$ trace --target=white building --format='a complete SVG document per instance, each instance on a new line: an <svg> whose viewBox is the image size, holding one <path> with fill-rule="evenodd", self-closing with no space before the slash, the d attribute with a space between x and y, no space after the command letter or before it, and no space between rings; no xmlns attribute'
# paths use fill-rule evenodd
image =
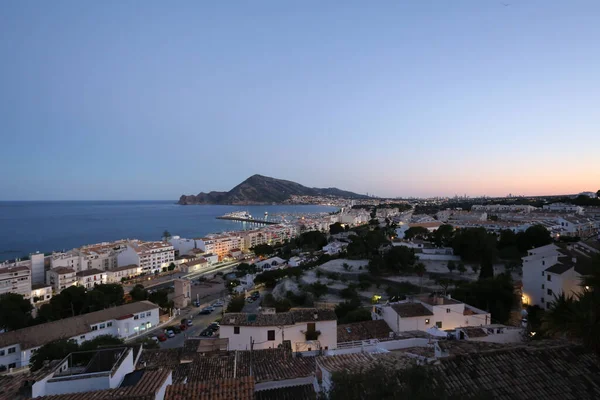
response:
<svg viewBox="0 0 600 400"><path fill-rule="evenodd" d="M338 254L343 251L345 250L348 245L348 243L342 242L331 242L322 248L322 249L326 254L333 255Z"/></svg>
<svg viewBox="0 0 600 400"><path fill-rule="evenodd" d="M42 376L37 377L31 388L32 397L64 395L64 399L85 399L89 398L104 399L111 399L138 398L158 400L163 400L166 391L166 387L172 383L172 371L168 369L142 369L136 370L135 365L140 353L129 347L117 347L85 352L77 352L71 353L57 364L46 370Z"/></svg>
<svg viewBox="0 0 600 400"><path fill-rule="evenodd" d="M90 269L108 270L118 267L118 254L125 249L129 241L125 240L118 240L120 241L98 243L84 246L64 252L53 253L50 258L51 268L66 267L71 268L78 272ZM134 240L130 243L137 243L140 241Z"/></svg>
<svg viewBox="0 0 600 400"><path fill-rule="evenodd" d="M586 272L581 264L577 262L578 255L567 249L562 249L553 244L544 246L528 251L528 255L522 258L523 264L522 270L523 274L523 303L530 305L537 305L543 308L549 308L550 303L554 301L554 297L564 293L568 295L573 295L584 290L580 285L581 279Z"/></svg>
<svg viewBox="0 0 600 400"><path fill-rule="evenodd" d="M185 273L189 273L201 271L209 266L209 264L207 260L203 258L198 258L200 259L195 259L187 262L180 265L180 270Z"/></svg>
<svg viewBox="0 0 600 400"><path fill-rule="evenodd" d="M557 218L557 225L558 225L562 235L575 237L588 238L598 233L598 229L600 226L600 221L593 219L580 216L566 216Z"/></svg>
<svg viewBox="0 0 600 400"><path fill-rule="evenodd" d="M139 265L141 273L155 273L160 272L162 268L167 267L174 262L174 248L172 244L164 242L143 242L139 241L135 242L132 241L127 243L126 248L117 255L119 266L132 265L132 264Z"/></svg>
<svg viewBox="0 0 600 400"><path fill-rule="evenodd" d="M65 267L59 267L57 268L53 268L46 272L47 279L46 283L52 286L55 293L60 293L64 289L73 285L77 284L77 278L75 270L71 268Z"/></svg>
<svg viewBox="0 0 600 400"><path fill-rule="evenodd" d="M514 212L529 213L537 209L536 207L529 205L504 205L496 204L494 205L474 205L471 207L471 211L484 211L490 213L503 213Z"/></svg>
<svg viewBox="0 0 600 400"><path fill-rule="evenodd" d="M52 297L52 286L47 284L36 284L32 286L30 298L32 303L36 304L50 301Z"/></svg>
<svg viewBox="0 0 600 400"><path fill-rule="evenodd" d="M337 318L333 310L319 309L296 309L281 313L248 314L242 313L227 313L222 317L220 331L220 337L229 339L229 350L242 350L276 348L285 341L290 341L293 351L306 351L324 349L335 349L337 345Z"/></svg>
<svg viewBox="0 0 600 400"><path fill-rule="evenodd" d="M560 212L569 213L582 214L584 210L583 207L570 204L560 203L552 203L554 204L544 205L542 207L544 211L553 212Z"/></svg>
<svg viewBox="0 0 600 400"><path fill-rule="evenodd" d="M433 327L445 330L461 327L487 325L491 323L491 317L490 313L476 308L449 297L423 295L399 302L373 306L372 316L375 320L383 318L394 332L415 331L415 330L426 331Z"/></svg>
<svg viewBox="0 0 600 400"><path fill-rule="evenodd" d="M60 320L21 329L0 334L0 365L9 368L16 368L28 365L33 351L47 343L64 338L76 340L78 344L101 335L110 335L125 338L141 333L158 325L159 321L159 313L158 306L147 301L141 301Z"/></svg>
<svg viewBox="0 0 600 400"><path fill-rule="evenodd" d="M241 249L245 246L244 240L241 236L235 235L218 235L210 236L199 239L196 240L197 247L206 253L211 253L217 255L221 259L225 257L234 249Z"/></svg>
<svg viewBox="0 0 600 400"><path fill-rule="evenodd" d="M210 265L217 263L219 260L219 256L215 254L211 253L205 253L203 257L209 264Z"/></svg>
<svg viewBox="0 0 600 400"><path fill-rule="evenodd" d="M178 253L180 255L188 254L190 250L195 249L196 247L196 239L190 239L182 238L179 236L172 236L168 241L174 248Z"/></svg>
<svg viewBox="0 0 600 400"><path fill-rule="evenodd" d="M76 273L77 285L85 287L87 289L92 289L95 285L106 284L107 282L107 277L106 272L96 269L91 269L82 271Z"/></svg>
<svg viewBox="0 0 600 400"><path fill-rule="evenodd" d="M24 298L29 299L31 294L32 285L31 278L31 272L29 268L25 266L2 268L0 268L0 294L11 293L15 293L24 296Z"/></svg>
<svg viewBox="0 0 600 400"><path fill-rule="evenodd" d="M134 264L132 265L126 265L112 269L112 270L105 271L106 275L106 279L107 283L118 283L122 282L123 278L128 279L140 275L141 271L140 267Z"/></svg>
<svg viewBox="0 0 600 400"><path fill-rule="evenodd" d="M28 259L19 259L7 261L0 262L0 269L8 268L21 267L26 267L30 269L31 273L31 280L32 284L41 283L45 283L45 259L44 254L37 252L29 255Z"/></svg>

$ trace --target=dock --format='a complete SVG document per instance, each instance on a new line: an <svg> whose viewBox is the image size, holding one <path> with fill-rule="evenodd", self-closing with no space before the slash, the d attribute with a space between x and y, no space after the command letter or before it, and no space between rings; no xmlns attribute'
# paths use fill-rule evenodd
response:
<svg viewBox="0 0 600 400"><path fill-rule="evenodd" d="M251 219L239 217L225 216L218 216L220 217L216 217L216 219L226 220L230 220L234 221L251 223L255 224L272 225L280 224L282 222L277 222L273 221L256 219Z"/></svg>

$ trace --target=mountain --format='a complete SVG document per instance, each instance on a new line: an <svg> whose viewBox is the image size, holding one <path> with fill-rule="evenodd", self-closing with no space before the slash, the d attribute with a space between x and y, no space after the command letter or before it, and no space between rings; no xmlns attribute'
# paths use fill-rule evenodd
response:
<svg viewBox="0 0 600 400"><path fill-rule="evenodd" d="M256 174L250 177L227 192L217 192L213 191L206 193L202 192L197 195L182 195L178 203L183 205L198 204L260 204L281 203L289 199L292 195L307 196L328 196L350 198L367 198L367 196L334 188L310 188L291 181L272 178Z"/></svg>

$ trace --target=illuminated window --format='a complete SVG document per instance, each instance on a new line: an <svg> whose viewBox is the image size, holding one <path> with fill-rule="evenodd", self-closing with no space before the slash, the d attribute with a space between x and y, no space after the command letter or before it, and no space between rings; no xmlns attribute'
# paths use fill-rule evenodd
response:
<svg viewBox="0 0 600 400"><path fill-rule="evenodd" d="M428 319L425 319L425 323L426 325L430 324L430 319L426 318Z"/></svg>

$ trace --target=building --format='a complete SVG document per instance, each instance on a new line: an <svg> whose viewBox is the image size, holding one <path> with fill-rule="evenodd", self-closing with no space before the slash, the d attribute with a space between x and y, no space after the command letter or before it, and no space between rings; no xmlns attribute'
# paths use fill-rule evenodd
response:
<svg viewBox="0 0 600 400"><path fill-rule="evenodd" d="M543 308L549 308L555 297L563 293L570 296L579 293L584 289L580 286L581 278L587 273L587 268L583 254L578 254L568 248L561 248L553 244L529 250L527 256L522 258L523 304L537 305Z"/></svg>
<svg viewBox="0 0 600 400"><path fill-rule="evenodd" d="M47 284L33 284L30 297L33 304L47 302L52 299L52 286Z"/></svg>
<svg viewBox="0 0 600 400"><path fill-rule="evenodd" d="M190 239L182 238L179 236L172 236L168 241L174 248L176 252L180 255L189 254L190 250L195 249L196 247L196 239Z"/></svg>
<svg viewBox="0 0 600 400"><path fill-rule="evenodd" d="M123 281L123 279L129 279L140 275L141 270L138 265L132 264L134 265L126 265L109 270L105 271L106 275L106 279L107 283L119 283Z"/></svg>
<svg viewBox="0 0 600 400"><path fill-rule="evenodd" d="M210 253L206 253L203 257L208 263L210 265L217 263L219 260L219 256L215 254Z"/></svg>
<svg viewBox="0 0 600 400"><path fill-rule="evenodd" d="M491 324L491 313L483 311L447 296L433 296L423 295L399 302L373 306L372 315L374 320L383 319L394 332L417 331L426 331L433 327L445 330L468 326L478 326Z"/></svg>
<svg viewBox="0 0 600 400"><path fill-rule="evenodd" d="M180 309L186 307L190 304L191 300L191 281L186 279L176 279L174 282L174 295L173 299L175 308L179 308Z"/></svg>
<svg viewBox="0 0 600 400"><path fill-rule="evenodd" d="M34 284L45 283L45 258L44 254L37 252L35 253L30 253L29 257L25 259L19 259L4 261L0 261L0 270L7 268L23 267L27 267L31 272L31 283Z"/></svg>
<svg viewBox="0 0 600 400"><path fill-rule="evenodd" d="M138 243L139 241L118 240L113 242L105 242L83 246L79 248L73 249L66 252L61 252L53 253L50 257L51 268L66 267L71 268L78 272L84 271L90 269L96 269L105 271L118 267L118 256L120 252L124 250L129 242L134 243Z"/></svg>
<svg viewBox="0 0 600 400"><path fill-rule="evenodd" d="M474 205L471 207L471 211L483 211L494 214L495 213L505 213L512 212L525 213L529 213L537 209L536 207L529 205L504 205L496 204L494 205Z"/></svg>
<svg viewBox="0 0 600 400"><path fill-rule="evenodd" d="M196 240L197 246L198 248L206 253L211 253L217 255L220 260L227 256L234 249L239 249L244 247L244 240L242 237L235 235L227 235L217 235L201 238Z"/></svg>
<svg viewBox="0 0 600 400"><path fill-rule="evenodd" d="M322 252L323 251L327 254L331 255L335 255L340 253L344 251L348 245L348 243L342 242L331 242L322 248Z"/></svg>
<svg viewBox="0 0 600 400"><path fill-rule="evenodd" d="M593 219L580 216L565 216L557 218L557 225L561 231L561 235L575 237L588 238L598 233L600 225L600 221Z"/></svg>
<svg viewBox="0 0 600 400"><path fill-rule="evenodd" d="M157 273L168 266L173 263L175 258L173 245L166 242L150 242L132 241L127 243L126 248L118 254L118 265L121 266L134 264L140 266L140 273Z"/></svg>
<svg viewBox="0 0 600 400"><path fill-rule="evenodd" d="M297 309L281 313L263 313L259 314L229 313L225 314L221 320L220 337L229 339L229 350L243 350L276 348L285 341L289 341L293 351L305 351L336 348L337 342L337 318L333 310L319 309Z"/></svg>
<svg viewBox="0 0 600 400"><path fill-rule="evenodd" d="M136 369L135 366L139 352L130 347L116 347L84 352L75 352L70 354L51 368L43 371L43 375L37 378L31 388L32 398L42 397L48 400L86 400L92 398L97 400L108 399L126 399L163 400L167 388L172 382L172 371L168 369Z"/></svg>
<svg viewBox="0 0 600 400"><path fill-rule="evenodd" d="M147 301L140 301L60 320L21 329L0 334L0 367L15 368L27 366L33 352L38 348L53 341L66 338L75 340L79 343L89 340L101 335L110 335L125 338L141 333L158 325L159 321L159 311L158 306Z"/></svg>
<svg viewBox="0 0 600 400"><path fill-rule="evenodd" d="M554 204L544 205L542 207L544 211L553 212L569 213L582 214L584 210L583 207L570 204L560 203L552 203Z"/></svg>
<svg viewBox="0 0 600 400"><path fill-rule="evenodd" d="M31 271L29 267L23 266L17 267L0 268L0 294L11 293L15 293L24 296L24 298L29 299L31 295L32 286L31 277Z"/></svg>
<svg viewBox="0 0 600 400"><path fill-rule="evenodd" d="M209 264L207 260L203 258L199 258L187 262L180 265L180 270L185 273L191 273L200 271L205 268L209 266Z"/></svg>
<svg viewBox="0 0 600 400"><path fill-rule="evenodd" d="M92 269L85 270L76 273L77 285L90 289L96 285L103 284L107 284L107 277L106 272L94 268Z"/></svg>
<svg viewBox="0 0 600 400"><path fill-rule="evenodd" d="M73 285L77 284L77 279L76 272L74 269L67 267L59 267L57 268L53 268L46 272L47 276L47 284L52 286L55 293L60 293L64 289Z"/></svg>

